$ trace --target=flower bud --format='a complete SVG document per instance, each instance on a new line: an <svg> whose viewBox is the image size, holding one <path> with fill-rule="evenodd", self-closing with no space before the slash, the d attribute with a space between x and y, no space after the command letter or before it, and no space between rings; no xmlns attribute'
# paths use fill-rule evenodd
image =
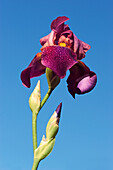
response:
<svg viewBox="0 0 113 170"><path fill-rule="evenodd" d="M34 162L37 164L39 164L40 161L45 158L50 154L53 149L55 142L55 137L58 131L59 125L60 115L61 111L62 103L60 103L53 115L51 117L47 125L46 130L46 137L48 138L45 138L44 134L42 138L42 139L38 148L36 150L35 148L34 155Z"/></svg>
<svg viewBox="0 0 113 170"><path fill-rule="evenodd" d="M55 138L56 135L58 131L59 127L60 114L61 112L62 103L60 103L56 110L51 117L47 125L46 130L46 134L47 140L50 140L51 138Z"/></svg>
<svg viewBox="0 0 113 170"><path fill-rule="evenodd" d="M49 89L53 89L51 90L55 89L55 88L60 82L60 78L56 75L57 74L53 72L50 68L46 68L46 75L48 83L48 85Z"/></svg>
<svg viewBox="0 0 113 170"><path fill-rule="evenodd" d="M50 154L54 146L55 142L55 138L53 139L51 139L47 141L47 139L45 139L44 135L42 139L42 140L38 148L37 148L34 153L34 157L35 161L36 159L39 161L40 161L46 157Z"/></svg>
<svg viewBox="0 0 113 170"><path fill-rule="evenodd" d="M37 112L37 111L40 106L41 98L40 85L40 80L39 80L36 86L29 99L29 105L32 112Z"/></svg>

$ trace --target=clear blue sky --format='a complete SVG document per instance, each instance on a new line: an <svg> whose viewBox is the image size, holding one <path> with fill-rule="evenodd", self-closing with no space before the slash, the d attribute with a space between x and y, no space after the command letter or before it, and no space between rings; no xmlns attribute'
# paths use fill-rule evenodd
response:
<svg viewBox="0 0 113 170"><path fill-rule="evenodd" d="M65 15L71 19L67 22L71 29L79 39L91 45L92 48L88 51L86 57L83 61L94 71L97 73L98 79L98 83L93 91L85 95L77 96L75 101L67 90L66 80L69 74L69 71L67 74L53 93L41 111L38 118L38 144L40 141L42 136L45 132L46 125L49 118L61 101L63 105L59 132L56 138L56 142L53 152L44 160L40 164L39 169L42 170L113 170L113 87L113 21L113 0L97 0L93 1L89 0L78 0L80 1L72 0L66 1L56 0L58 1L46 0L42 1L36 0L31 1L29 0L0 0L0 81L0 151L0 170L31 170L33 158L32 135L32 115L28 103L28 99L39 78L41 82L42 99L47 91L47 83L45 75L32 79L32 85L30 89L25 88L22 84L20 78L20 73L30 62L37 52L39 52L41 46L39 42L40 38L46 35L50 32L50 24L56 17Z"/></svg>

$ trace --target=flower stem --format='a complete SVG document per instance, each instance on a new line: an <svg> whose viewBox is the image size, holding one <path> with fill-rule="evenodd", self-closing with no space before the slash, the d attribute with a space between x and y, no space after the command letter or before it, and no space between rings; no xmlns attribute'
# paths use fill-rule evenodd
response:
<svg viewBox="0 0 113 170"><path fill-rule="evenodd" d="M33 142L33 150L34 152L37 147L37 117L36 113L33 112L32 115L32 128Z"/></svg>
<svg viewBox="0 0 113 170"><path fill-rule="evenodd" d="M34 159L33 166L32 165L32 170L37 170L37 169L39 165L39 161L38 161Z"/></svg>
<svg viewBox="0 0 113 170"><path fill-rule="evenodd" d="M52 92L52 89L48 89L48 91L43 99L41 103L40 110L46 102Z"/></svg>

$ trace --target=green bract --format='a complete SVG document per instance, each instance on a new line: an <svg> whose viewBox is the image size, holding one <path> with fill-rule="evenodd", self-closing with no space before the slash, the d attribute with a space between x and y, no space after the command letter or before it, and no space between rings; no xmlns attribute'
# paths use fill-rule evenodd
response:
<svg viewBox="0 0 113 170"><path fill-rule="evenodd" d="M54 146L55 142L55 138L53 139L47 140L43 137L41 142L38 148L35 150L34 155L34 159L38 159L36 160L39 161L39 162L50 154Z"/></svg>
<svg viewBox="0 0 113 170"><path fill-rule="evenodd" d="M59 83L60 83L60 79L50 68L46 68L46 75L48 83L48 88L53 90L54 88L55 90L55 86L56 88Z"/></svg>

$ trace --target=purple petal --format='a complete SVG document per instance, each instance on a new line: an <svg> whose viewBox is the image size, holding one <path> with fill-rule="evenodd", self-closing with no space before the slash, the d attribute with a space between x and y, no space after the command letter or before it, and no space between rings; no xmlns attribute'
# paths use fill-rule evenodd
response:
<svg viewBox="0 0 113 170"><path fill-rule="evenodd" d="M68 88L68 90L73 97L75 98L75 93L80 94L88 93L90 91L95 87L97 81L97 77L95 73L91 71L90 70L83 62L79 61L78 62L78 63L73 66L70 70L70 74L67 80Z"/></svg>
<svg viewBox="0 0 113 170"><path fill-rule="evenodd" d="M51 46L55 44L54 41L56 37L56 35L55 31L50 31L52 32L48 35L40 39L41 46L42 45L44 46L40 49L43 50L43 48L48 47L46 46Z"/></svg>
<svg viewBox="0 0 113 170"><path fill-rule="evenodd" d="M74 33L70 30L66 30L62 32L61 35L65 35L65 34L70 36L68 37L70 37L74 36L72 34ZM67 37L67 36L66 35L66 37Z"/></svg>
<svg viewBox="0 0 113 170"><path fill-rule="evenodd" d="M43 37L40 39L40 43L42 46L48 41L50 34L46 35L48 36Z"/></svg>
<svg viewBox="0 0 113 170"><path fill-rule="evenodd" d="M61 16L63 17L58 17L54 20L52 21L51 26L51 30L54 30L60 33L61 32L63 31L64 27L64 22L70 19L65 16Z"/></svg>
<svg viewBox="0 0 113 170"><path fill-rule="evenodd" d="M64 24L64 31L70 30L69 26L66 24Z"/></svg>
<svg viewBox="0 0 113 170"><path fill-rule="evenodd" d="M84 42L78 39L75 35L76 34L73 34L74 38L74 52L77 53L77 59L80 60L85 57L85 53L91 48L91 46Z"/></svg>
<svg viewBox="0 0 113 170"><path fill-rule="evenodd" d="M92 90L96 84L97 80L97 77L95 73L94 72L90 72L89 76L88 76L84 78L78 83L77 87L80 91L80 94L83 94L88 92Z"/></svg>
<svg viewBox="0 0 113 170"><path fill-rule="evenodd" d="M69 30L69 29L68 25L64 25L64 22L68 20L70 18L68 18L64 16L62 17L58 17L57 19L53 20L52 24L51 25L51 29L52 29L51 33L44 37L40 39L40 42L42 46L41 50L42 50L46 47L49 46L58 45L58 40L60 36L60 33L65 30Z"/></svg>
<svg viewBox="0 0 113 170"><path fill-rule="evenodd" d="M46 67L41 64L41 53L37 53L36 55L27 68L21 72L21 79L23 83L23 85L24 85L29 88L30 86L30 78L36 77L41 75L45 73L45 71Z"/></svg>
<svg viewBox="0 0 113 170"><path fill-rule="evenodd" d="M72 67L76 62L77 64L76 58L76 54L70 49L65 47L55 46L51 46L44 48L42 52L42 58L41 62L44 66L49 68L53 70L60 78L64 78L66 74L66 71Z"/></svg>
<svg viewBox="0 0 113 170"><path fill-rule="evenodd" d="M73 34L74 38L74 51L76 54L79 44L79 39L74 35L76 34Z"/></svg>
<svg viewBox="0 0 113 170"><path fill-rule="evenodd" d="M64 42L66 45L66 47L71 48L73 51L73 43L74 45L73 36L73 32L71 30L67 30L62 32L60 37L59 40L58 45L60 42Z"/></svg>
<svg viewBox="0 0 113 170"><path fill-rule="evenodd" d="M57 116L58 117L60 118L61 111L62 105L62 103L60 103L57 108L56 110Z"/></svg>

